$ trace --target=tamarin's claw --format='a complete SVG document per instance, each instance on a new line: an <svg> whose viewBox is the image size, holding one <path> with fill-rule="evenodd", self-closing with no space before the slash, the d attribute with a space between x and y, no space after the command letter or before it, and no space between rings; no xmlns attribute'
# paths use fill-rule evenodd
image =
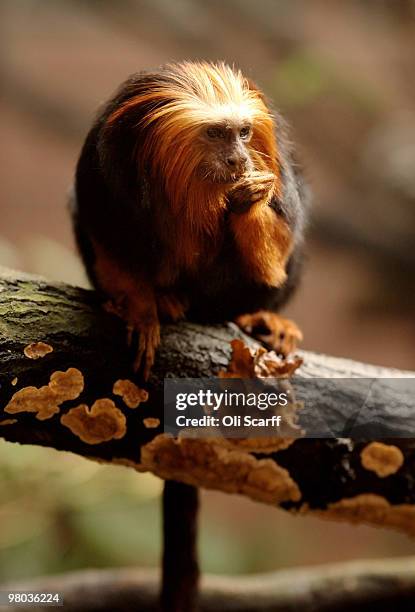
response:
<svg viewBox="0 0 415 612"><path fill-rule="evenodd" d="M157 303L158 311L161 317L171 321L177 321L183 319L185 315L186 310L188 306L187 300L180 298L170 292L169 294L161 294L157 299Z"/></svg>
<svg viewBox="0 0 415 612"><path fill-rule="evenodd" d="M153 322L149 323L129 324L127 327L127 340L130 347L133 341L134 335L136 332L138 335L138 346L136 355L133 364L134 371L138 371L142 366L144 379L147 380L155 360L155 356L157 348L160 342L160 326L158 322Z"/></svg>
<svg viewBox="0 0 415 612"><path fill-rule="evenodd" d="M259 340L277 353L285 358L296 350L297 343L302 341L303 335L300 329L292 320L286 319L273 312L265 311L259 311L252 314L247 314L239 316L235 321L243 331Z"/></svg>

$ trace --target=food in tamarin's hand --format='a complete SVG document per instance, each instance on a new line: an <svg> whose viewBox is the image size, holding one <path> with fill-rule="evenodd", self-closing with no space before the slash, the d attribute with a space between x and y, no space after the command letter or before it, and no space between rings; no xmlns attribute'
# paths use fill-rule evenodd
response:
<svg viewBox="0 0 415 612"><path fill-rule="evenodd" d="M138 332L138 346L134 365L148 377L160 339L160 321L185 318L203 322L236 321L244 329L284 355L294 349L302 334L295 324L275 314L295 288L299 275L307 200L301 177L293 160L285 123L279 114L271 111L262 92L240 72L223 63L186 62L164 66L156 72L142 72L130 77L100 112L86 139L77 165L73 214L76 237L91 281L110 304L110 308L126 321L130 339Z"/></svg>

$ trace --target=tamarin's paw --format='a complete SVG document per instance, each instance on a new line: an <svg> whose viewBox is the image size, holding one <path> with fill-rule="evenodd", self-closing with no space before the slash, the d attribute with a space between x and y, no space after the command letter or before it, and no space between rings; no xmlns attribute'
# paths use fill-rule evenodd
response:
<svg viewBox="0 0 415 612"><path fill-rule="evenodd" d="M155 360L156 351L160 342L160 326L158 321L154 321L150 322L142 323L127 324L128 340L129 347L132 345L135 333L138 333L138 345L133 367L134 371L137 371L142 368L144 380L147 380L149 376Z"/></svg>
<svg viewBox="0 0 415 612"><path fill-rule="evenodd" d="M238 326L246 333L256 338L262 342L277 353L285 358L296 350L297 344L302 341L303 335L300 329L292 320L286 319L273 312L265 311L259 311L252 314L247 314L239 316L235 321Z"/></svg>
<svg viewBox="0 0 415 612"><path fill-rule="evenodd" d="M133 368L136 373L142 367L143 377L147 380L155 360L155 356L157 348L160 342L160 325L158 319L144 320L140 319L140 310L137 306L134 301L127 299L125 295L117 299L111 299L103 304L104 310L109 313L117 316L125 322L127 327L127 343L130 348L137 340L137 350L133 364Z"/></svg>
<svg viewBox="0 0 415 612"><path fill-rule="evenodd" d="M233 187L228 194L228 208L231 212L239 214L246 212L253 204L261 200L266 200L275 182L275 177L273 173L251 172L242 177Z"/></svg>

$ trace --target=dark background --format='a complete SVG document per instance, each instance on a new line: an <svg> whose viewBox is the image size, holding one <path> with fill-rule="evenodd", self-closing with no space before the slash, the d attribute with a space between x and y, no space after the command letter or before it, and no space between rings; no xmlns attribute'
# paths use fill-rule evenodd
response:
<svg viewBox="0 0 415 612"><path fill-rule="evenodd" d="M0 132L1 136L0 191L0 264L79 284L87 284L74 246L66 205L77 155L99 103L105 100L129 73L176 59L226 59L257 81L294 126L292 134L315 195L314 212L309 231L307 268L303 284L287 311L303 328L305 348L401 368L415 369L414 281L415 263L415 3L410 0L330 0L198 0L3 0L1 4L1 61ZM0 580L79 567L158 563L159 530L157 507L160 484L154 477L138 475L126 469L103 467L62 453L0 444L0 561ZM413 544L400 535L368 528L336 525L309 518L295 518L237 497L204 493L201 548L204 570L231 573L268 570L280 567L360 557L394 555L413 552Z"/></svg>

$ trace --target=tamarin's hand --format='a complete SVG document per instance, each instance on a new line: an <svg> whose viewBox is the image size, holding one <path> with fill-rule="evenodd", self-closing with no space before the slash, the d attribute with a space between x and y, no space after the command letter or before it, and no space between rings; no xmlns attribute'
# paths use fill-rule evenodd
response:
<svg viewBox="0 0 415 612"><path fill-rule="evenodd" d="M275 183L275 175L272 173L253 171L243 175L241 179L233 186L228 195L228 210L237 214L241 214L247 211L253 204L262 200L266 201Z"/></svg>

